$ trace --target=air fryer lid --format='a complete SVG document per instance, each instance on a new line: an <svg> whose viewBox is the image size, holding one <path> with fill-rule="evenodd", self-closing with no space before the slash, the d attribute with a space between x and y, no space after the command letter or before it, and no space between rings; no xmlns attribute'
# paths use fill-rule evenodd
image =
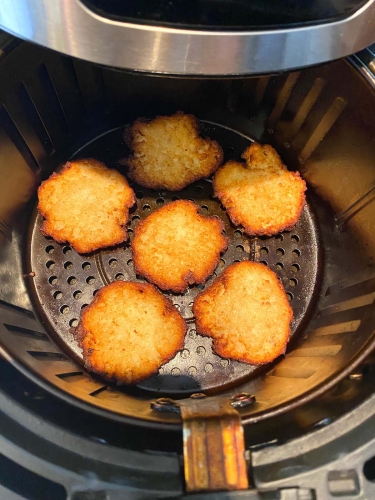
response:
<svg viewBox="0 0 375 500"><path fill-rule="evenodd" d="M26 0L2 0L0 11L0 27L12 34L75 57L106 65L138 71L186 75L239 75L268 73L313 65L342 57L364 48L374 42L375 10L375 0L313 0L252 1L236 0L196 0L192 2L181 0L154 2L146 0L134 2L91 0Z"/></svg>

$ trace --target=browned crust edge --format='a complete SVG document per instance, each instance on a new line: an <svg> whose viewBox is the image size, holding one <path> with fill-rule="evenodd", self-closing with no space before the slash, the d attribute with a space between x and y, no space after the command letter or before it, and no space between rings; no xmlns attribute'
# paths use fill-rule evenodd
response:
<svg viewBox="0 0 375 500"><path fill-rule="evenodd" d="M188 182L182 183L172 189L170 187L167 191L175 192L180 191L190 184L203 178L207 178L214 174L222 164L224 157L223 149L217 141L208 137L201 135L201 124L197 117L191 114L186 114L181 111L179 111L169 116L159 115L152 119L141 117L135 120L134 124L125 127L123 135L124 142L133 152L133 127L136 125L150 123L157 119L163 119L178 116L186 116L193 120L199 138L216 145L218 152L218 156L217 161L208 174L196 176ZM119 163L127 168L127 175L136 183L144 187L156 190L165 189L165 185L151 182L144 182L144 180L136 175L133 165L133 154L130 157L121 159Z"/></svg>
<svg viewBox="0 0 375 500"><path fill-rule="evenodd" d="M135 204L136 200L134 190L129 186L132 192L132 198L130 201L131 204L124 204L124 212L127 212L127 221L123 224L119 225L123 235L116 240L112 240L109 244L98 247L96 246L87 247L87 245L84 246L71 243L69 240L59 238L54 231L47 228L49 220L47 214L41 209L39 201L38 204L37 209L39 213L44 219L40 228L41 233L45 236L49 236L59 243L68 243L76 251L80 254L88 254L100 248L105 248L117 245L128 240L128 234L126 226L129 220L129 209ZM39 192L42 186L51 180L59 176L72 167L74 163L77 163L83 160L88 161L94 161L109 170L111 170L101 161L91 158L84 158L84 159L71 162L69 161L64 164L58 172L53 172L50 177L41 183L37 191L39 197Z"/></svg>
<svg viewBox="0 0 375 500"><path fill-rule="evenodd" d="M139 222L135 228L134 237L131 243L131 247L133 256L133 261L134 267L137 273L143 276L150 282L155 284L160 288L164 290L170 290L175 293L183 293L190 285L197 284L204 284L215 269L219 263L221 254L226 251L229 243L229 239L221 233L225 227L221 219L214 217L209 217L199 214L199 207L193 202L189 200L177 200L166 205L155 211L152 215L165 210L173 204L183 204L186 206L193 206L196 210L197 215L205 221L214 222L220 226L220 234L222 237L222 245L219 250L217 258L210 263L211 265L206 267L206 273L199 279L191 270L183 276L184 285L178 286L173 286L171 287L167 280L159 279L157 280L148 273L147 268L142 267L139 261L139 256L135 247L136 243L136 237L143 232L143 229L146 225L149 217Z"/></svg>
<svg viewBox="0 0 375 500"><path fill-rule="evenodd" d="M165 356L159 366L155 370L151 370L145 375L141 377L135 378L130 383L120 378L114 377L109 377L104 371L99 369L90 362L90 349L86 350L83 346L83 341L85 337L89 332L84 325L84 318L86 313L96 306L97 303L100 302L103 291L109 287L116 288L121 288L125 282L121 281L122 282L114 282L106 286L101 288L95 296L93 301L84 309L81 315L79 323L74 332L74 336L79 345L82 350L84 365L85 369L97 374L109 382L115 382L119 385L134 385L156 374L161 366L172 359L184 346L184 342L187 329L187 324L181 315L173 305L172 301L161 293L154 285L147 283L129 282L135 284L139 290L144 290L151 287L153 291L161 297L162 297L165 307L164 311L167 315L172 314L177 318L178 318L183 331L179 347L169 356Z"/></svg>
<svg viewBox="0 0 375 500"><path fill-rule="evenodd" d="M276 277L277 284L285 297L285 303L288 307L290 316L289 321L289 325L293 319L293 310L288 301L286 296L285 289L275 273L263 264L250 261L244 261L232 264L225 269L221 276L217 278L211 286L201 292L195 297L192 310L196 321L196 329L199 334L213 339L213 349L216 354L226 359L231 359L249 364L258 365L263 365L273 361L279 356L284 354L286 350L287 344L290 338L291 332L290 326L286 333L284 343L277 355L272 357L266 358L261 361L251 357L251 354L247 358L241 357L231 357L222 349L220 349L220 342L213 335L210 329L204 325L203 315L199 307L199 298L204 297L214 287L222 283L226 289L227 273L236 266L242 265L245 263L249 265L261 266L268 271L268 273Z"/></svg>

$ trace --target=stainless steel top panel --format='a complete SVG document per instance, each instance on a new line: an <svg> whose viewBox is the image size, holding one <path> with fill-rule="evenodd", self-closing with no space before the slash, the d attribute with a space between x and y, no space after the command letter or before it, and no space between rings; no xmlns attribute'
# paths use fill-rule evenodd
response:
<svg viewBox="0 0 375 500"><path fill-rule="evenodd" d="M354 14L347 18L336 22L283 29L274 29L251 31L213 31L164 27L149 25L124 23L102 17L88 9L78 0L0 0L0 27L6 31L22 38L78 58L105 65L132 70L155 73L182 75L238 75L272 73L321 63L343 57L362 49L375 41L375 0L370 0Z"/></svg>

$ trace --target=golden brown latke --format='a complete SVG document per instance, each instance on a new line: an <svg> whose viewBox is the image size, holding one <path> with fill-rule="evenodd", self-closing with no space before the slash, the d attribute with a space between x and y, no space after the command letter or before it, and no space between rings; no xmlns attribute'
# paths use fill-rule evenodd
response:
<svg viewBox="0 0 375 500"><path fill-rule="evenodd" d="M130 128L125 131L125 140L134 154L121 162L129 168L129 175L134 181L143 186L154 189L167 189L171 191L179 191L189 184L199 179L211 176L221 164L223 159L223 151L216 141L199 136L199 121L192 115L187 115L179 112L171 116L160 116L153 120L138 119Z"/></svg>
<svg viewBox="0 0 375 500"><path fill-rule="evenodd" d="M225 251L228 245L228 240L222 233L224 228L223 224L218 218L202 216L198 213L199 208L195 203L185 200L180 200L171 203L154 212L136 226L134 238L132 242L133 260L136 271L164 290L171 290L176 293L180 293L187 289L188 285L204 283L214 270L219 262L221 252Z"/></svg>
<svg viewBox="0 0 375 500"><path fill-rule="evenodd" d="M283 288L275 273L262 264L246 261L230 265L213 284L197 296L192 309L196 319L197 332L213 338L213 349L220 356L254 364L262 364L270 362L280 355L284 353L290 334L290 326L293 316L293 312Z"/></svg>
<svg viewBox="0 0 375 500"><path fill-rule="evenodd" d="M230 218L235 225L242 225L248 235L274 235L281 231L292 229L297 222L304 206L306 185L298 172L292 172L287 169L272 146L253 143L241 154L246 163L230 161L221 167L216 173L213 180L214 194L219 198L226 209Z"/></svg>
<svg viewBox="0 0 375 500"><path fill-rule="evenodd" d="M39 203L38 210L45 219L41 228L42 233L61 243L68 242L78 253L88 253L97 249L119 244L128 238L125 226L128 220L129 209L135 202L134 192L129 186L127 180L116 170L107 168L103 163L94 159L83 159L71 162L67 162L59 173L53 173L48 180L42 183L38 190Z"/></svg>
<svg viewBox="0 0 375 500"><path fill-rule="evenodd" d="M157 372L160 366L173 358L178 351L182 348L187 327L185 322L170 300L163 296L153 285L118 281L100 289L92 303L83 310L77 330L77 339L83 351L83 357L86 368L103 376L104 378L126 384L135 384Z"/></svg>

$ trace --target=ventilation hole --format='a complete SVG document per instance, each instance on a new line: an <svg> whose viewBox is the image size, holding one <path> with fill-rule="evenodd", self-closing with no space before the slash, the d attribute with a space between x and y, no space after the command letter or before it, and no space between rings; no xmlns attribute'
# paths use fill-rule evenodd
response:
<svg viewBox="0 0 375 500"><path fill-rule="evenodd" d="M69 246L65 246L63 249L63 252L65 255L71 253L72 251L72 250Z"/></svg>
<svg viewBox="0 0 375 500"><path fill-rule="evenodd" d="M190 201L194 203L195 203L195 200L192 198L188 198L188 201Z"/></svg>
<svg viewBox="0 0 375 500"><path fill-rule="evenodd" d="M86 271L90 270L91 266L92 265L88 262L84 262L82 265L82 269L85 271Z"/></svg>
<svg viewBox="0 0 375 500"><path fill-rule="evenodd" d="M226 236L227 233L225 229L222 230L222 235L225 236Z"/></svg>
<svg viewBox="0 0 375 500"><path fill-rule="evenodd" d="M36 160L24 138L17 126L9 114L4 104L2 104L0 112L1 116L2 127L6 130L7 135L17 150L22 156L24 160L32 171L38 171L38 165Z"/></svg>
<svg viewBox="0 0 375 500"><path fill-rule="evenodd" d="M237 245L236 248L237 251L240 252L244 252L245 250L244 251L244 246L242 245Z"/></svg>
<svg viewBox="0 0 375 500"><path fill-rule="evenodd" d="M57 282L57 277L55 276L51 276L48 281L50 281L48 282L52 285L55 285Z"/></svg>
<svg viewBox="0 0 375 500"><path fill-rule="evenodd" d="M267 262L263 260L264 261L260 261L260 263L266 266L268 266L268 263Z"/></svg>
<svg viewBox="0 0 375 500"><path fill-rule="evenodd" d="M277 234L275 237L276 240L283 241L283 235L281 234Z"/></svg>
<svg viewBox="0 0 375 500"><path fill-rule="evenodd" d="M190 366L188 369L188 374L191 376L195 376L197 373L197 368L194 366Z"/></svg>
<svg viewBox="0 0 375 500"><path fill-rule="evenodd" d="M200 213L203 215L209 214L208 213L209 210L207 205L202 205L200 209Z"/></svg>
<svg viewBox="0 0 375 500"><path fill-rule="evenodd" d="M289 303L290 302L293 300L293 294L289 292L286 293Z"/></svg>
<svg viewBox="0 0 375 500"><path fill-rule="evenodd" d="M234 237L237 238L241 238L242 236L242 231L238 230L235 230L234 233Z"/></svg>
<svg viewBox="0 0 375 500"><path fill-rule="evenodd" d="M171 372L172 376L177 377L179 377L181 373L180 369L176 367L172 369Z"/></svg>
<svg viewBox="0 0 375 500"><path fill-rule="evenodd" d="M268 255L269 252L268 248L264 247L263 246L260 250L260 255L264 255L262 256Z"/></svg>
<svg viewBox="0 0 375 500"><path fill-rule="evenodd" d="M198 346L196 350L197 354L200 356L204 356L206 352L206 349L202 346Z"/></svg>
<svg viewBox="0 0 375 500"><path fill-rule="evenodd" d="M193 302L191 302L187 305L190 307L193 307Z"/></svg>
<svg viewBox="0 0 375 500"><path fill-rule="evenodd" d="M224 211L226 210L224 206L221 204L220 203L220 208L223 212Z"/></svg>
<svg viewBox="0 0 375 500"><path fill-rule="evenodd" d="M198 195L199 194L203 193L203 187L201 186L197 186L195 187L195 191Z"/></svg>
<svg viewBox="0 0 375 500"><path fill-rule="evenodd" d="M127 265L130 266L133 264L133 260L131 259L130 258L127 262Z"/></svg>
<svg viewBox="0 0 375 500"><path fill-rule="evenodd" d="M84 304L81 306L81 310L87 307L88 305L89 304Z"/></svg>
<svg viewBox="0 0 375 500"><path fill-rule="evenodd" d="M185 349L181 351L181 357L184 359L186 359L190 357L190 351L187 349Z"/></svg>
<svg viewBox="0 0 375 500"><path fill-rule="evenodd" d="M74 299L79 300L82 296L82 292L79 290L78 290L74 292L73 295Z"/></svg>
<svg viewBox="0 0 375 500"><path fill-rule="evenodd" d="M233 261L233 263L237 263L241 262L241 261L237 259Z"/></svg>
<svg viewBox="0 0 375 500"><path fill-rule="evenodd" d="M284 266L281 262L276 263L276 266L275 266L277 270L282 270Z"/></svg>
<svg viewBox="0 0 375 500"><path fill-rule="evenodd" d="M69 285L75 285L77 281L77 278L73 276L70 276L67 281Z"/></svg>
<svg viewBox="0 0 375 500"><path fill-rule="evenodd" d="M45 63L41 63L37 70L37 75L45 95L46 102L48 102L48 107L49 111L58 130L61 130L62 137L69 132L67 121L58 96L55 87Z"/></svg>
<svg viewBox="0 0 375 500"><path fill-rule="evenodd" d="M300 266L297 264L293 264L291 267L292 271L294 272L298 272L300 270Z"/></svg>
<svg viewBox="0 0 375 500"><path fill-rule="evenodd" d="M61 291L56 291L53 295L53 297L57 300L61 299L63 295Z"/></svg>
<svg viewBox="0 0 375 500"><path fill-rule="evenodd" d="M74 319L71 319L69 323L70 327L73 327L74 328L78 326L78 320L76 318L72 318Z"/></svg>
<svg viewBox="0 0 375 500"><path fill-rule="evenodd" d="M36 359L43 360L52 360L50 359L59 360L67 360L67 358L64 354L60 353L51 352L31 351L27 351L30 355Z"/></svg>
<svg viewBox="0 0 375 500"><path fill-rule="evenodd" d="M73 267L73 263L69 261L68 261L64 263L64 268L68 270L72 269Z"/></svg>
<svg viewBox="0 0 375 500"><path fill-rule="evenodd" d="M138 215L133 215L132 217L132 221L134 222L138 222L140 220L140 216Z"/></svg>
<svg viewBox="0 0 375 500"><path fill-rule="evenodd" d="M22 327L17 326L4 323L4 327L10 332L13 334L29 338L34 338L39 340L49 341L49 339L47 335L43 333L34 330L30 330Z"/></svg>
<svg viewBox="0 0 375 500"><path fill-rule="evenodd" d="M143 211L146 212L150 212L151 210L151 209L150 205L146 204L143 206Z"/></svg>
<svg viewBox="0 0 375 500"><path fill-rule="evenodd" d="M86 278L86 283L89 284L93 284L95 282L95 278L94 276L90 276Z"/></svg>
<svg viewBox="0 0 375 500"><path fill-rule="evenodd" d="M123 274L121 273L117 273L115 277L116 280L124 280L125 278Z"/></svg>
<svg viewBox="0 0 375 500"><path fill-rule="evenodd" d="M220 259L219 264L219 265L222 269L225 265L226 264L224 259Z"/></svg>
<svg viewBox="0 0 375 500"><path fill-rule="evenodd" d="M136 198L138 199L142 199L144 195L145 194L141 191L137 191L136 194Z"/></svg>
<svg viewBox="0 0 375 500"><path fill-rule="evenodd" d="M225 359L221 359L220 362L221 366L225 368L226 367L229 365L229 360Z"/></svg>
<svg viewBox="0 0 375 500"><path fill-rule="evenodd" d="M99 290L100 289L95 289L93 292L93 296L95 296Z"/></svg>
<svg viewBox="0 0 375 500"><path fill-rule="evenodd" d="M291 236L291 241L294 243L298 243L299 241L299 236L295 235Z"/></svg>
<svg viewBox="0 0 375 500"><path fill-rule="evenodd" d="M285 254L285 250L283 248L279 248L276 250L276 254L280 256L283 256Z"/></svg>
<svg viewBox="0 0 375 500"><path fill-rule="evenodd" d="M60 309L60 313L65 315L66 314L70 313L69 312L69 307L67 305L63 305Z"/></svg>
<svg viewBox="0 0 375 500"><path fill-rule="evenodd" d="M45 249L46 253L51 254L53 253L55 249L54 246L50 245L48 245Z"/></svg>
<svg viewBox="0 0 375 500"><path fill-rule="evenodd" d="M191 338L195 338L196 334L196 330L193 329L189 331L189 337Z"/></svg>
<svg viewBox="0 0 375 500"><path fill-rule="evenodd" d="M164 204L164 200L163 198L159 198L156 200L156 204L159 206L163 206Z"/></svg>
<svg viewBox="0 0 375 500"><path fill-rule="evenodd" d="M173 196L171 199L172 201L176 201L180 199L180 197L178 196Z"/></svg>
<svg viewBox="0 0 375 500"><path fill-rule="evenodd" d="M297 284L298 283L296 279L295 278L291 278L289 281L289 285L293 287L295 287Z"/></svg>
<svg viewBox="0 0 375 500"><path fill-rule="evenodd" d="M20 103L22 108L26 115L32 127L39 139L48 156L54 152L52 144L44 126L38 113L27 89L23 83L20 83L16 91Z"/></svg>
<svg viewBox="0 0 375 500"><path fill-rule="evenodd" d="M363 470L364 475L367 480L371 482L375 482L375 456L373 457L372 457L364 463Z"/></svg>
<svg viewBox="0 0 375 500"><path fill-rule="evenodd" d="M46 267L49 269L53 269L55 265L55 262L51 260L46 263Z"/></svg>
<svg viewBox="0 0 375 500"><path fill-rule="evenodd" d="M109 262L109 266L112 267L116 267L117 265L117 260L113 258L114 259L110 259Z"/></svg>
<svg viewBox="0 0 375 500"><path fill-rule="evenodd" d="M204 368L205 372L208 373L212 373L214 368L212 364L211 363L207 363Z"/></svg>
<svg viewBox="0 0 375 500"><path fill-rule="evenodd" d="M300 257L301 254L299 250L297 249L292 251L292 255L295 257Z"/></svg>

